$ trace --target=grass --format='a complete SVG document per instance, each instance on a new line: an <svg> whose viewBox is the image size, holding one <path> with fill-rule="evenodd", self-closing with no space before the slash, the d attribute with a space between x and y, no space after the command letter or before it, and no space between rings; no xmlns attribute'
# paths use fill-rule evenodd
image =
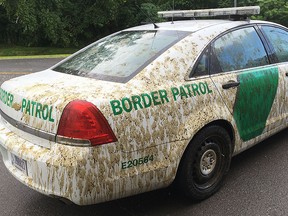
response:
<svg viewBox="0 0 288 216"><path fill-rule="evenodd" d="M31 58L58 58L65 57L73 53L79 49L71 48L64 48L44 47L33 47L13 46L0 44L0 59L4 59Z"/></svg>

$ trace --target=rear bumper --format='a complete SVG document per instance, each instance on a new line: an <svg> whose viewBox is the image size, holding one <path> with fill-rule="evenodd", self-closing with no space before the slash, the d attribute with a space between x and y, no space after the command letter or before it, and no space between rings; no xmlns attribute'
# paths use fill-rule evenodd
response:
<svg viewBox="0 0 288 216"><path fill-rule="evenodd" d="M70 149L59 149L60 145L54 144L50 149L39 146L23 139L5 127L0 122L0 149L5 166L14 177L18 180L31 188L40 192L46 195L57 196L72 200L77 204L82 204L80 201L80 192L77 188L77 183L79 187L81 181L77 175L77 171L79 172L82 168L80 164L81 160L74 155L80 152L75 151L75 154ZM16 167L12 162L13 155L26 162L26 166L27 172ZM70 162L68 157L70 152ZM73 156L75 160L72 161Z"/></svg>
<svg viewBox="0 0 288 216"><path fill-rule="evenodd" d="M51 148L46 148L32 143L20 137L9 129L0 120L0 149L4 163L7 168L16 179L33 189L50 196L55 197L61 197L69 200L78 205L85 205L99 203L140 193L167 186L173 181L173 177L176 169L171 166L167 169L167 160L165 164L160 158L148 164L136 168L126 169L121 169L121 163L129 159L134 158L141 157L139 152L124 153L118 150L117 143L108 144L95 147L75 147L63 145L55 143L51 143ZM12 164L11 154L27 162L27 174ZM149 153L156 155L158 150L155 146Z"/></svg>
<svg viewBox="0 0 288 216"><path fill-rule="evenodd" d="M83 205L101 202L117 198L119 195L114 186L121 180L115 169L111 164L108 155L117 151L111 146L95 148L74 147L51 143L50 149L36 145L20 137L11 131L0 121L0 149L4 163L7 168L13 176L21 182L33 189L38 191L43 194L55 197L62 197L80 205ZM27 172L21 170L12 164L12 154L27 163ZM114 174L106 170L114 170ZM97 162L102 160L102 164Z"/></svg>

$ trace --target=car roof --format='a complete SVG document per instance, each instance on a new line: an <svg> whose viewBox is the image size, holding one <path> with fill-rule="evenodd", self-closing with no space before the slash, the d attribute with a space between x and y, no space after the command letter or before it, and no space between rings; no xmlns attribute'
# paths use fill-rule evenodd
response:
<svg viewBox="0 0 288 216"><path fill-rule="evenodd" d="M225 30L231 26L231 28L251 23L268 23L270 22L255 20L248 20L238 21L228 20L210 19L206 19L204 20L195 20L175 21L156 23L156 25L160 28L156 28L155 29L154 24L148 24L140 26L133 27L125 30L131 31L136 30L168 30L183 31L194 32L211 27L216 27Z"/></svg>

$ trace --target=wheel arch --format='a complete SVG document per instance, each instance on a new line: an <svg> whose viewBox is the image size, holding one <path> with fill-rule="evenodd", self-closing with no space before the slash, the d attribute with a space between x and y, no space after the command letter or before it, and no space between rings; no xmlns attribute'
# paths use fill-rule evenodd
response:
<svg viewBox="0 0 288 216"><path fill-rule="evenodd" d="M183 160L182 159L187 151L188 146L192 143L194 138L199 132L205 128L209 127L210 126L219 126L225 129L228 133L231 140L231 157L234 151L235 145L235 133L234 129L232 125L229 121L221 119L220 120L216 120L209 123L199 129L193 136L187 145L180 159L180 161L178 165L176 175L174 181L176 180L177 182L177 178L179 173L179 169Z"/></svg>
<svg viewBox="0 0 288 216"><path fill-rule="evenodd" d="M225 129L228 133L230 137L232 146L231 147L231 152L232 150L231 154L233 153L235 145L235 132L233 127L231 123L226 120L216 120L214 121L213 121L206 125L197 132L193 137L203 129L203 128L214 125L219 126ZM190 144L193 139L192 139L187 146Z"/></svg>

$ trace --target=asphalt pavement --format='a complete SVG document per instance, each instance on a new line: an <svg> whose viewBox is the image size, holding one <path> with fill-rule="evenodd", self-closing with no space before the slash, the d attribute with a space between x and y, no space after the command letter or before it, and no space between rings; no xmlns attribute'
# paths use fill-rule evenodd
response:
<svg viewBox="0 0 288 216"><path fill-rule="evenodd" d="M64 59L62 58L37 58L35 59L0 59L0 86L6 80L19 76L41 71L47 69L51 67L60 61Z"/></svg>
<svg viewBox="0 0 288 216"><path fill-rule="evenodd" d="M14 59L4 60L0 60L0 72L35 72L43 70L49 68L60 61L61 60L63 60L60 58L41 58L37 59Z"/></svg>
<svg viewBox="0 0 288 216"><path fill-rule="evenodd" d="M21 216L25 215L30 216L59 216L89 215L106 216L135 216L199 216L264 216L284 216L288 215L288 175L287 171L288 161L288 128L263 142L233 158L230 170L220 191L208 199L198 203L194 203L184 198L171 188L168 188L96 205L86 206L67 205L57 200L41 194L27 187L16 180L6 169L2 161L2 157L0 154L0 216ZM0 83L15 76L20 76L15 72L28 71L36 71L44 69L50 64L54 64L55 58L52 63L47 60L36 62L35 68L31 66L33 63L26 61L23 64L29 67L14 71L19 67L19 63L8 60L0 60Z"/></svg>

